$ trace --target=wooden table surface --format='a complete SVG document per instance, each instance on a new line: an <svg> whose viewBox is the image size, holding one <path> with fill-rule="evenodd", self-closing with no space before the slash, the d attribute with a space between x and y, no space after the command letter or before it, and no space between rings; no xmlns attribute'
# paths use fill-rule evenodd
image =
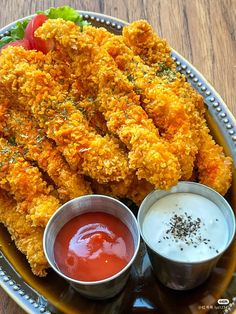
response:
<svg viewBox="0 0 236 314"><path fill-rule="evenodd" d="M1 27L21 17L34 13L38 10L43 10L51 6L59 6L68 4L78 9L104 13L128 21L132 21L140 19L147 19L151 24L160 36L165 37L173 48L174 48L191 62L208 80L215 88L223 98L233 114L236 115L236 0L200 0L196 1L188 0L119 0L115 1L109 0L69 0L65 1L61 0L1 0L0 23ZM6 294L5 292L0 289L0 313L5 314L20 314L24 313Z"/></svg>

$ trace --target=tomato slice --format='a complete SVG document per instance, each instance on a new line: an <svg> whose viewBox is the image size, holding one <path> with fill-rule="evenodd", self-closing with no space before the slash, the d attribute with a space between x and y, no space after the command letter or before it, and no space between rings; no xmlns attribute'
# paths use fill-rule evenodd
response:
<svg viewBox="0 0 236 314"><path fill-rule="evenodd" d="M26 28L25 33L25 38L29 41L31 48L36 50L41 51L45 54L54 48L54 44L53 40L43 40L34 36L34 33L38 27L39 28L47 19L47 17L43 14L38 14L40 15L36 15L29 23Z"/></svg>
<svg viewBox="0 0 236 314"><path fill-rule="evenodd" d="M31 46L28 40L26 39L21 39L23 40L19 40L12 42L11 42L3 46L0 51L1 51L9 46L22 46L24 49L29 50L31 49Z"/></svg>

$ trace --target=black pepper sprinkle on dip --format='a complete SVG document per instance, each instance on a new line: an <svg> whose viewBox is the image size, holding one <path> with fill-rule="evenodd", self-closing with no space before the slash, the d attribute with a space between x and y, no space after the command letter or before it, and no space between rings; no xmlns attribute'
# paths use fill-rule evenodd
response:
<svg viewBox="0 0 236 314"><path fill-rule="evenodd" d="M215 203L202 196L191 193L174 193L166 196L156 201L146 214L143 225L143 232L148 243L160 254L179 261L187 261L189 262L202 260L210 258L222 251L226 245L227 241L227 225L224 217L222 213Z"/></svg>

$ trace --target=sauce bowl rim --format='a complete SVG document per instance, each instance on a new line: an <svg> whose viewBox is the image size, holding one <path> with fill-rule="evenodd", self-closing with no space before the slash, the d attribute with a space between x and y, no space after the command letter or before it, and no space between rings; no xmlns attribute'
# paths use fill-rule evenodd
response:
<svg viewBox="0 0 236 314"><path fill-rule="evenodd" d="M236 223L235 216L234 212L232 208L225 198L219 193L215 190L203 184L195 182L189 181L180 181L168 191L167 190L168 194L162 196L164 197L171 194L180 193L191 193L203 196L204 198L204 195L191 191L186 192L182 191L172 192L172 189L178 186L186 185L190 185L198 186L199 188L207 190L218 198L220 198L227 207L231 217L232 223L232 235L228 241L224 249L212 257L205 259L201 259L203 260L188 262L190 261L184 261L173 259L165 255L161 254L151 245L144 235L142 230L141 217L142 212L145 208L145 204L148 199L154 194L162 192L164 190L154 190L147 195L140 205L137 217L138 224L140 233L143 240L148 247L150 249L156 254L162 258L177 264L190 264L192 265L197 264L201 264L209 262L219 257L228 249L232 242L235 236L236 230ZM156 199L156 201L162 198L162 197ZM228 228L228 223L227 226Z"/></svg>
<svg viewBox="0 0 236 314"><path fill-rule="evenodd" d="M88 194L73 199L65 203L58 208L50 218L48 222L44 231L43 238L43 248L45 256L49 264L53 270L63 278L68 281L72 282L75 284L86 285L90 286L102 284L110 281L118 277L131 267L138 253L140 245L140 232L137 220L135 216L131 210L125 204L118 200L112 197L104 195L98 194ZM118 205L123 207L131 216L134 222L136 228L137 236L137 244L132 255L132 257L125 267L118 272L111 276L100 280L94 281L85 281L74 279L64 274L60 269L55 266L56 263L51 260L48 255L47 250L48 245L46 242L48 232L51 224L54 223L54 219L60 215L64 211L67 206L76 201L87 198L92 198L102 198L108 200L115 201ZM130 230L130 232L134 242L134 237ZM123 222L128 228L128 224ZM60 230L64 226L67 222L60 228ZM116 217L117 219L122 220L120 218ZM80 215L78 212L78 214L76 217ZM110 214L111 215L115 217L114 215Z"/></svg>

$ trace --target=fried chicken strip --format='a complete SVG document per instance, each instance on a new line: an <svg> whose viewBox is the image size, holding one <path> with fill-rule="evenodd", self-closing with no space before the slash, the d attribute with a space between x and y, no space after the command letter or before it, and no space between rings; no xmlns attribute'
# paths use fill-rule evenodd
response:
<svg viewBox="0 0 236 314"><path fill-rule="evenodd" d="M53 139L73 170L76 170L95 179L101 183L106 183L112 180L119 181L125 179L129 172L127 156L113 140L108 136L101 137L94 129L89 126L87 121L80 110L77 110L73 100L67 98L67 93L64 89L64 86L53 80L49 72L40 70L41 64L44 57L41 53L34 51L26 51L22 48L11 47L4 50L1 56L0 77L1 75L0 84L11 97L15 97L20 105L30 111L41 127L45 129L48 137Z"/></svg>
<svg viewBox="0 0 236 314"><path fill-rule="evenodd" d="M210 134L204 117L205 111L202 97L196 92L186 80L184 76L176 72L176 68L170 55L170 48L167 43L156 35L146 21L138 21L124 28L123 34L123 38L112 35L108 36L103 36L102 44L114 59L117 65L122 71L126 71L126 75L134 84L137 92L141 95L143 102L143 107L159 128L162 134L171 144L170 150L177 155L182 171L182 179L190 179L197 151L197 163L200 182L212 187L224 195L227 191L231 183L232 175L231 176L232 161L229 157L225 157L221 147L214 142ZM133 55L123 44L123 40L133 51ZM152 88L156 85L161 85L161 88ZM97 33L94 33L94 38L98 37Z"/></svg>
<svg viewBox="0 0 236 314"><path fill-rule="evenodd" d="M92 188L95 193L109 195L113 197L120 198L128 198L138 205L140 204L147 194L151 192L155 188L151 184L144 180L138 180L135 174L132 172L126 179L118 182L112 181L106 184L100 184L94 180L92 180ZM98 111L96 104L96 96L87 95L84 89L81 93L81 82L79 77L75 77L77 78L75 82L72 81L70 92L71 97L78 99L76 103L76 108L80 110L84 115L90 126L92 126L97 132L103 136L109 132L109 131L106 125L106 121L102 113ZM87 36L92 37L92 39L96 44L101 46L107 39L113 36L111 33L107 32L107 30L102 28L96 29L93 27L87 26L83 31ZM116 138L113 140L117 141L120 147L124 148L124 144ZM67 61L69 63L67 55L60 49L60 52ZM59 56L54 57L54 62L58 62L58 57ZM67 80L71 80L70 75L66 75ZM75 69L77 65L73 64L73 69ZM71 72L71 71L67 69L67 72ZM61 59L60 55L59 59Z"/></svg>
<svg viewBox="0 0 236 314"><path fill-rule="evenodd" d="M124 43L123 37L114 36L107 40L102 47L104 49L112 56L118 66L133 85L135 90L141 97L141 104L158 129L162 137L169 146L169 150L177 157L181 168L181 180L188 180L192 175L194 164L195 156L197 152L197 147L195 143L188 114L182 99L175 95L171 89L164 83L162 79L156 76L156 70L144 64L142 60L137 56L135 56L132 50L127 47Z"/></svg>
<svg viewBox="0 0 236 314"><path fill-rule="evenodd" d="M124 40L128 47L132 49L134 53L140 56L144 62L146 64L151 66L158 71L158 75L166 77L168 71L172 73L172 81L165 80L165 84L179 97L184 101L183 105L188 115L194 136L194 140L198 148L198 152L196 160L196 165L198 169L200 182L213 188L223 195L227 192L231 184L232 178L232 158L224 156L223 149L217 144L216 144L209 132L206 121L204 116L205 110L202 97L196 92L181 74L177 73L172 60L170 63L170 48L165 44L160 43L160 39L154 32L149 24L145 21L138 21L124 28L123 33ZM169 59L166 57L169 53Z"/></svg>
<svg viewBox="0 0 236 314"><path fill-rule="evenodd" d="M37 30L36 35L44 39L54 39L59 46L68 51L68 53L74 61L76 68L75 75L79 77L82 81L84 86L91 86L93 91L98 89L98 110L102 112L106 120L109 131L119 137L129 150L129 163L131 168L135 170L139 179L145 179L159 188L167 189L178 182L180 173L178 160L168 150L163 141L159 138L157 130L152 122L141 107L139 103L139 97L134 93L132 85L117 67L114 61L109 54L94 43L91 38L80 32L76 26L71 23L59 19L57 20L50 20L45 23ZM66 40L62 39L62 34L66 34ZM88 66L88 59L90 63Z"/></svg>
<svg viewBox="0 0 236 314"><path fill-rule="evenodd" d="M51 216L60 205L59 200L52 194L53 190L53 186L48 186L46 182L42 179L42 175L37 167L34 167L21 156L19 151L16 147L12 146L4 139L0 137L0 188L1 188L7 191L14 197L17 202L17 209L20 213L24 214L29 221L31 221L33 226L40 226L44 227Z"/></svg>
<svg viewBox="0 0 236 314"><path fill-rule="evenodd" d="M232 173L233 163L231 157L226 157L223 151L223 147L215 143L212 137L209 133L209 130L206 124L204 119L201 126L199 130L199 134L201 138L201 146L198 153L196 163L198 170L199 177L198 178L201 183L213 188L221 194L224 195L226 194L232 182Z"/></svg>
<svg viewBox="0 0 236 314"><path fill-rule="evenodd" d="M170 66L174 63L170 55L171 50L165 39L159 37L155 34L150 26L147 21L143 20L139 20L132 23L123 29L123 37L126 44L129 47L133 50L135 55L139 55L143 59L146 64L151 65L158 63L163 63L167 66Z"/></svg>
<svg viewBox="0 0 236 314"><path fill-rule="evenodd" d="M17 248L25 255L30 265L32 272L36 275L41 277L46 276L46 270L49 266L44 255L43 248L43 228L39 227L33 227L30 222L26 219L25 215L17 211L17 205L15 201L4 191L0 189L0 222L4 224L8 230L10 234L12 239L15 243Z"/></svg>
<svg viewBox="0 0 236 314"><path fill-rule="evenodd" d="M151 97L148 93L149 88L155 84L149 84L156 79L156 68L155 70L145 64L140 58L135 56L132 50L127 47L124 43L123 37L114 35L103 29L96 29L93 27L86 27L84 31L88 36L92 37L93 41L102 48L107 50L109 54L113 57L119 69L122 70L127 77L134 85L136 91L140 94L143 101L142 106L148 114L153 120L155 124L161 132L162 136L170 143L169 149L178 159L181 169L181 179L184 180L191 178L194 165L195 156L197 152L197 147L194 140L187 113L178 97L169 89L159 89L155 91L159 94ZM95 105L91 104L89 113L91 117L95 116L97 121L97 115L99 119ZM165 117L165 125L157 122L163 122L163 120L159 121L161 117ZM171 51L167 46L166 51ZM135 77L139 80L136 82ZM157 100L159 103L159 108L158 105ZM158 79L159 84L160 79Z"/></svg>
<svg viewBox="0 0 236 314"><path fill-rule="evenodd" d="M167 189L176 184L180 176L180 172L178 160L169 152L167 147L158 135L158 133L151 120L147 116L146 112L139 106L139 101L134 92L132 86L124 76L115 66L107 56L98 58L103 62L99 64L98 76L100 77L99 92L99 109L104 115L107 121L108 129L119 137L122 142L124 142L130 151L129 156L130 167L136 170L138 179L145 179L155 186L156 188ZM109 65L109 73L104 69Z"/></svg>
<svg viewBox="0 0 236 314"><path fill-rule="evenodd" d="M108 130L105 128L104 119L100 112L96 111L96 115L93 114L94 107L92 98L87 97L87 98L81 101L75 102L75 106L80 114L80 116L85 115L86 119L90 125L92 125L95 129L99 128L103 134ZM127 193L130 189L130 184L132 183L134 174L133 171L124 169L127 167L123 161L124 171L127 171L127 173L124 180L117 182L115 180L109 181L109 191L111 191L112 195L116 197L125 197ZM105 137L109 139L110 143L119 147L121 146L117 139L107 136ZM116 157L122 162L124 158L124 154L116 153ZM64 108L63 112L63 116L67 116L68 108ZM56 140L55 136L57 136L55 129L54 128L54 133L50 136ZM85 148L81 147L81 154L83 150L86 154L86 152L89 148L85 147ZM68 139L68 134L70 134L65 130L66 139ZM63 147L63 143L59 142L59 147ZM112 154L112 145L110 145L109 148ZM58 135L58 138L63 138L62 136ZM93 167L95 172L97 167ZM58 61L53 59L54 63ZM55 123L58 123L59 118ZM84 123L81 123L82 128ZM59 79L57 77L57 82ZM70 161L70 166L72 163ZM97 119L99 116L99 120ZM75 130L75 128L72 129ZM86 138L86 136L83 137ZM75 161L78 162L78 160ZM65 154L65 149L64 152Z"/></svg>
<svg viewBox="0 0 236 314"><path fill-rule="evenodd" d="M48 140L44 132L37 124L32 117L30 117L26 112L18 111L13 105L5 115L5 120L6 126L4 129L4 135L13 140L20 146L26 160L37 161L39 167L48 174L55 184L60 198L64 202L65 202L73 198L83 195L90 194L91 190L88 183L84 180L83 176L72 170L71 170L56 146L55 146L53 142Z"/></svg>
<svg viewBox="0 0 236 314"><path fill-rule="evenodd" d="M171 83L167 85L174 91L174 93L178 96L182 98L187 101L191 101L201 114L205 114L205 110L202 96L198 94L186 80L185 76L180 73L176 72L176 65L171 57L171 49L165 40L159 38L152 28L148 22L144 20L140 20L132 23L123 29L123 38L125 43L133 52L135 56L139 56L145 64L150 66L158 77L162 77L165 79L165 83ZM167 77L170 80L166 80Z"/></svg>

